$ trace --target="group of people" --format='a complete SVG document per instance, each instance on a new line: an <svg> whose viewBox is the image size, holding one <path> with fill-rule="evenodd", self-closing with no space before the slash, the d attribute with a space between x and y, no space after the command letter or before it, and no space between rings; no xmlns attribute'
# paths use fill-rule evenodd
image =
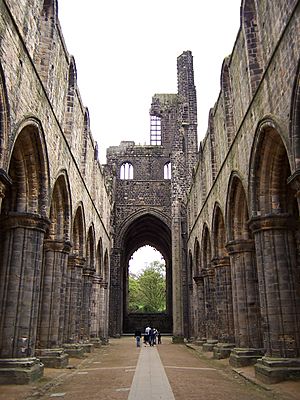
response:
<svg viewBox="0 0 300 400"><path fill-rule="evenodd" d="M143 336L143 342L145 346L150 345L150 346L154 346L157 344L161 344L161 335L159 331L155 328L153 327L147 326L144 331ZM142 335L141 329L137 329L135 332L134 336L136 340L136 343L137 347L141 347L140 346Z"/></svg>

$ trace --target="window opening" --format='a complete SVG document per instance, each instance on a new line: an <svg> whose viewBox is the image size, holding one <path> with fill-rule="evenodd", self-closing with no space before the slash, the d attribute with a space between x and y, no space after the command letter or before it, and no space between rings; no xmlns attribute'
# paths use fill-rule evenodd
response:
<svg viewBox="0 0 300 400"><path fill-rule="evenodd" d="M150 118L150 144L153 145L161 145L161 118L153 115L151 115Z"/></svg>
<svg viewBox="0 0 300 400"><path fill-rule="evenodd" d="M131 163L123 163L120 170L120 179L124 180L133 179L133 167Z"/></svg>
<svg viewBox="0 0 300 400"><path fill-rule="evenodd" d="M171 163L169 162L165 164L164 167L164 179L171 179Z"/></svg>

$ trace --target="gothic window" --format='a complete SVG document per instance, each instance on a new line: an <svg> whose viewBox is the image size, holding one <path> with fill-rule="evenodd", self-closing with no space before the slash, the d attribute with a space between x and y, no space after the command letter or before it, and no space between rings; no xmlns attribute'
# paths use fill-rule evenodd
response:
<svg viewBox="0 0 300 400"><path fill-rule="evenodd" d="M151 115L150 118L150 144L153 145L161 145L161 118L153 115Z"/></svg>
<svg viewBox="0 0 300 400"><path fill-rule="evenodd" d="M121 165L120 172L120 179L125 180L133 179L133 167L131 163L127 162Z"/></svg>
<svg viewBox="0 0 300 400"><path fill-rule="evenodd" d="M164 179L171 179L171 164L172 163L168 162L164 165Z"/></svg>

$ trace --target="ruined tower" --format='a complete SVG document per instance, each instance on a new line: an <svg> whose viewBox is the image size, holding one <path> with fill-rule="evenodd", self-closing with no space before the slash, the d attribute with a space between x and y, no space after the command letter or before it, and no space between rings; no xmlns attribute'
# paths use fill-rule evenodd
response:
<svg viewBox="0 0 300 400"><path fill-rule="evenodd" d="M183 293L186 280L186 241L186 213L184 202L187 190L191 182L193 168L197 158L197 127L196 94L193 72L193 58L189 50L178 57L178 94L157 94L153 96L150 112L150 145L143 146L137 145L133 142L121 142L120 146L110 147L107 151L107 169L111 177L113 200L112 224L113 228L113 244L111 262L110 323L110 334L115 335L132 330L136 324L143 326L150 321L162 331L173 332L174 338L184 338L184 316L187 312L184 308ZM167 294L167 311L161 315L134 315L127 312L128 266L130 258L137 249L147 244L152 246L161 252L166 262Z"/></svg>

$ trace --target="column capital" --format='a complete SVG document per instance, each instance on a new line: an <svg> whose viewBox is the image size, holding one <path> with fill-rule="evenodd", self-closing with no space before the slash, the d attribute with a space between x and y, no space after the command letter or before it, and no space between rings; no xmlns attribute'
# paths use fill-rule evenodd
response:
<svg viewBox="0 0 300 400"><path fill-rule="evenodd" d="M228 242L225 247L230 255L234 254L235 253L239 253L252 252L255 250L254 241L253 239L236 239L238 240L233 240Z"/></svg>
<svg viewBox="0 0 300 400"><path fill-rule="evenodd" d="M283 213L281 214L270 214L262 216L258 216L252 217L249 221L249 227L253 232L257 232L265 230L272 230L276 229L287 230L295 230L297 222L294 217L287 213Z"/></svg>
<svg viewBox="0 0 300 400"><path fill-rule="evenodd" d="M221 257L216 257L212 259L212 264L214 268L223 267L231 266L230 265L230 260L228 256L225 256Z"/></svg>
<svg viewBox="0 0 300 400"><path fill-rule="evenodd" d="M69 253L72 247L71 242L69 241L61 241L57 240L45 239L44 242L44 247L46 251L50 250L60 252Z"/></svg>
<svg viewBox="0 0 300 400"><path fill-rule="evenodd" d="M76 254L70 254L68 258L68 267L75 268L73 267L81 268L83 269L85 262L85 258Z"/></svg>
<svg viewBox="0 0 300 400"><path fill-rule="evenodd" d="M1 224L1 229L5 231L9 229L22 228L31 229L43 232L45 233L49 227L50 221L48 218L42 217L38 214L29 213L15 212L10 212L0 217Z"/></svg>

